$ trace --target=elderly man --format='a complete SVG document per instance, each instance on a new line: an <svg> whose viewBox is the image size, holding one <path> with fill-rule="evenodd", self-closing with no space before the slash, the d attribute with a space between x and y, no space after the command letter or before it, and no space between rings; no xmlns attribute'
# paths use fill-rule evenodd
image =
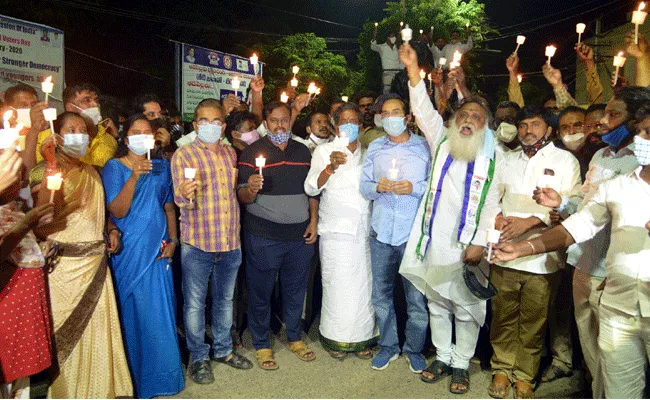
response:
<svg viewBox="0 0 650 400"><path fill-rule="evenodd" d="M469 366L478 338L479 330L486 317L486 302L471 293L463 280L463 264L477 265L481 260L486 238L485 233L498 213L498 186L494 181L497 159L494 135L489 126L491 115L486 105L477 98L469 98L450 120L450 127L445 130L441 116L435 111L428 97L425 85L420 77L415 51L406 43L400 51L409 75L410 103L419 126L428 141L434 161L424 198L420 205L399 272L412 282L417 289L426 295L429 307L432 342L436 348L438 358L422 373L421 380L432 383L452 374L450 391L459 395L469 391ZM452 346L452 319L455 323L456 335L455 346Z"/></svg>
<svg viewBox="0 0 650 400"><path fill-rule="evenodd" d="M398 72L404 68L404 65L400 62L398 46L396 44L397 38L394 32L392 32L386 37L386 42L382 44L378 44L376 39L377 33L377 27L375 27L373 34L373 38L371 41L371 50L379 53L381 60L383 72L382 78L383 86L383 93L387 93L389 90L393 79Z"/></svg>

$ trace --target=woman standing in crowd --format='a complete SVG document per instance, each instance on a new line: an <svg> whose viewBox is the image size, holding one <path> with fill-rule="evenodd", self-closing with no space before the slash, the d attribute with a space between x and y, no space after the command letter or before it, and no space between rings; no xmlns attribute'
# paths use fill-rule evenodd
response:
<svg viewBox="0 0 650 400"><path fill-rule="evenodd" d="M142 114L136 114L126 121L119 148L115 158L107 162L102 172L102 177L106 194L106 204L112 220L122 234L122 250L112 258L112 269L115 279L126 348L136 396L142 398L176 394L185 387L175 324L175 299L172 276L171 259L178 244L177 226L174 207L170 163L160 159L152 161L161 164L158 174L152 172L153 162L147 159L146 139L153 139L154 131L150 121Z"/></svg>
<svg viewBox="0 0 650 400"><path fill-rule="evenodd" d="M80 161L85 154L89 143L88 130L85 120L78 114L66 112L58 116L53 128L63 137L62 145L58 145L52 153L53 140L45 147L46 159L51 162L56 158L56 165L63 178L63 187L55 192L54 201L55 215L61 210L71 213L63 219L43 227L42 231L61 248L62 256L57 266L49 275L48 279L54 329L54 340L57 352L58 371L48 391L48 398L108 398L133 396L132 384L124 350L111 274L107 266L106 245L103 239L105 220L104 193L101 179L95 168ZM40 183L46 173L42 163L30 172L32 186L41 184L36 206L48 203L51 194L46 185ZM115 244L115 230L110 233Z"/></svg>

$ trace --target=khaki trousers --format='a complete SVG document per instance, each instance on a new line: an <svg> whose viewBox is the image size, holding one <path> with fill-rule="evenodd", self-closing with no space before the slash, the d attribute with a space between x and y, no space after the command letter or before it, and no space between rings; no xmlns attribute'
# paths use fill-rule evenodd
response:
<svg viewBox="0 0 650 400"><path fill-rule="evenodd" d="M550 337L552 359L552 365L558 367L566 373L573 369L572 361L573 357L572 328L572 324L574 316L572 289L572 266L568 265L556 273L559 275L557 291L551 297L551 305L549 309L548 322Z"/></svg>
<svg viewBox="0 0 650 400"><path fill-rule="evenodd" d="M534 379L538 373L551 295L557 287L559 277L558 273L546 274L538 274L520 271L493 265L491 269L491 280L500 293L492 300L492 322L490 334L490 339L494 352L491 362L493 374L505 374L512 382L520 380L530 384L534 384Z"/></svg>

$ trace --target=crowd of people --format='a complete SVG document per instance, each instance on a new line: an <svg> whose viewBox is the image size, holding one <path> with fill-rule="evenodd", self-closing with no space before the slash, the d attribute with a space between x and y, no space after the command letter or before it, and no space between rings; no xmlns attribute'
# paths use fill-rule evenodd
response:
<svg viewBox="0 0 650 400"><path fill-rule="evenodd" d="M214 382L211 360L238 369L277 370L271 324L277 282L289 350L306 363L318 357L303 339L303 318L311 273L318 268L322 279L322 307L319 326L320 341L330 356L341 360L352 354L368 361L373 370L384 370L403 353L411 371L428 384L448 379L450 392L462 395L470 390L470 361L475 355L481 332L490 339L492 379L486 393L495 398L533 398L535 385L573 374L574 351L580 346L593 398L643 397L650 346L650 278L643 266L650 256L650 46L644 35L626 37L627 53L638 59L635 85L617 78L612 99L605 103L591 48L582 42L575 51L587 68L588 105L579 106L563 84L561 73L547 62L542 69L554 95L542 104L525 104L517 78L519 59L514 53L507 60L509 100L494 106L468 90L462 66L439 65L440 55L472 48L470 32L464 45L455 32L450 44L429 47L424 40L397 44L392 33L383 45L372 44L384 63L384 95L362 91L353 102L335 101L327 111L308 107L309 94L292 94L291 101L262 103L263 77L251 80L248 105L232 95L221 100L208 98L197 104L191 126L183 126L178 110L167 110L155 95L139 95L128 112L113 116L101 109L98 89L90 84L68 84L63 93L64 110L50 126L42 111L50 107L31 86L21 83L5 91L3 111L11 110L10 128L23 123L22 140L7 144L0 155L0 393L4 397L29 397L30 376L49 370L48 397L150 397L177 394L186 385L177 332L176 300L182 300L182 325L190 357L186 374L199 385ZM254 363L238 351L238 336L233 334L233 313L244 296L234 296L245 289L247 326L255 353ZM398 322L400 296L407 309L403 343ZM540 372L546 335L552 362ZM428 331L436 354L429 364L425 357ZM181 293L175 293L173 269L181 269ZM210 325L211 343L206 343L206 324ZM573 342L574 320L580 344Z"/></svg>

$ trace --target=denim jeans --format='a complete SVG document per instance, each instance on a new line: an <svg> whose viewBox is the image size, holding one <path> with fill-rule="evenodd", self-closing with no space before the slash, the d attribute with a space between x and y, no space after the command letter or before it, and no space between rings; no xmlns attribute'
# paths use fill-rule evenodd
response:
<svg viewBox="0 0 650 400"><path fill-rule="evenodd" d="M213 353L215 357L221 357L228 356L232 351L232 340L231 333L234 289L238 271L242 258L241 249L224 252L205 252L193 246L183 243L181 247L182 277L182 288L184 300L183 313L188 347L193 362L209 359L210 344L205 343L205 309L208 286L210 286L212 299L212 314L211 327L213 338Z"/></svg>
<svg viewBox="0 0 650 400"><path fill-rule="evenodd" d="M375 310L380 335L379 342L380 349L395 355L400 352L394 303L394 291L396 282L401 278L405 294L407 306L407 320L405 330L405 340L403 352L409 354L418 354L422 352L425 343L429 317L427 309L425 296L414 287L407 279L400 277L398 272L405 251L406 243L398 246L389 245L378 241L376 232L370 231L370 246L372 266L372 303Z"/></svg>

